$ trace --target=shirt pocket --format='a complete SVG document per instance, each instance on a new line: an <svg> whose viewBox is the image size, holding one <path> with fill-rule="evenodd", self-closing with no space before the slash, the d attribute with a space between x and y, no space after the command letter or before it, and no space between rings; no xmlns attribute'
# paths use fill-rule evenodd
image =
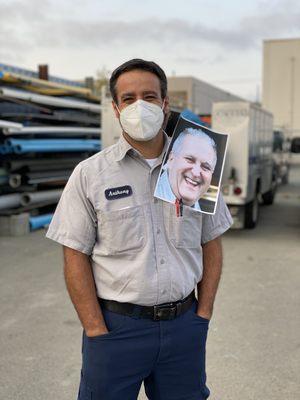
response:
<svg viewBox="0 0 300 400"><path fill-rule="evenodd" d="M177 217L175 211L175 206L169 208L167 221L166 228L169 239L176 248L197 248L201 247L202 220L202 215L200 212L196 211L189 207L183 207L183 211L182 216Z"/></svg>
<svg viewBox="0 0 300 400"><path fill-rule="evenodd" d="M134 206L112 211L103 212L99 212L99 216L98 231L100 248L102 253L106 255L112 255L130 252L137 252L144 247L146 240L146 232L144 211L142 206Z"/></svg>

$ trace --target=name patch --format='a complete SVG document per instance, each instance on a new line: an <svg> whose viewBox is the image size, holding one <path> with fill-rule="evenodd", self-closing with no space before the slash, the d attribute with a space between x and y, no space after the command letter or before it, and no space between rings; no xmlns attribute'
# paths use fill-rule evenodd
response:
<svg viewBox="0 0 300 400"><path fill-rule="evenodd" d="M127 185L125 186L123 186L114 188L110 188L105 190L105 196L107 200L113 200L122 198L127 197L132 195L132 190L131 186Z"/></svg>

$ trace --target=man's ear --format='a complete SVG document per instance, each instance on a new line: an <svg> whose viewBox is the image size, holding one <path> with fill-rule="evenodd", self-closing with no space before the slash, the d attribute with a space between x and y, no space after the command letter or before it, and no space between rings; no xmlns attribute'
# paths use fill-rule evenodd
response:
<svg viewBox="0 0 300 400"><path fill-rule="evenodd" d="M163 110L165 117L165 122L167 122L170 115L170 111L169 98L167 95L164 100L162 101L164 101L164 105Z"/></svg>
<svg viewBox="0 0 300 400"><path fill-rule="evenodd" d="M118 119L120 118L120 114L118 109L117 106L114 101L112 101L112 105L116 118Z"/></svg>
<svg viewBox="0 0 300 400"><path fill-rule="evenodd" d="M166 96L164 99L164 111L166 115L169 115L170 111L169 100L169 96Z"/></svg>
<svg viewBox="0 0 300 400"><path fill-rule="evenodd" d="M170 151L169 155L168 156L167 163L170 162L172 162L174 158L174 154L173 151Z"/></svg>
<svg viewBox="0 0 300 400"><path fill-rule="evenodd" d="M167 95L164 100L164 106L163 110L164 114L164 120L162 128L164 130L166 129L168 121L170 114L169 98Z"/></svg>
<svg viewBox="0 0 300 400"><path fill-rule="evenodd" d="M168 170L171 166L172 168L172 163L174 159L174 154L171 150L170 153L168 155L167 161L165 163L163 167L164 170Z"/></svg>

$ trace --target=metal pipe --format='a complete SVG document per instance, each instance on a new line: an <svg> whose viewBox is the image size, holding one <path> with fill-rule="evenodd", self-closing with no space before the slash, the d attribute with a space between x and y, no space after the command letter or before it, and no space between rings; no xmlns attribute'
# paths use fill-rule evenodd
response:
<svg viewBox="0 0 300 400"><path fill-rule="evenodd" d="M69 166L74 166L84 159L84 157L75 157L61 158L55 157L55 158L45 157L38 159L25 159L23 158L19 160L11 160L5 161L3 165L7 170L11 171L15 171L22 168L26 168L31 169L31 168L37 170L43 166L49 167L50 171L54 164L58 164L62 167Z"/></svg>
<svg viewBox="0 0 300 400"><path fill-rule="evenodd" d="M54 183L55 183L60 185L66 183L69 177L69 176L65 175L63 176L49 177L41 178L37 178L29 179L27 183L31 185L39 184Z"/></svg>
<svg viewBox="0 0 300 400"><path fill-rule="evenodd" d="M8 183L8 176L1 176L0 174L0 185L4 185Z"/></svg>
<svg viewBox="0 0 300 400"><path fill-rule="evenodd" d="M65 170L63 171L57 171L37 172L33 172L25 174L11 174L8 181L10 186L13 188L17 188L24 184L37 184L51 182L60 182L67 181L71 174L73 170Z"/></svg>
<svg viewBox="0 0 300 400"><path fill-rule="evenodd" d="M13 188L19 188L17 187L21 186L22 182L22 175L18 174L11 174L9 177L9 185Z"/></svg>
<svg viewBox="0 0 300 400"><path fill-rule="evenodd" d="M44 227L50 224L51 220L52 220L53 214L43 214L45 215L33 216L35 217L30 217L29 222L31 231L36 230L40 228Z"/></svg>
<svg viewBox="0 0 300 400"><path fill-rule="evenodd" d="M26 170L30 173L35 173L33 172L39 173L46 172L50 173L59 170L72 170L77 165L74 163L65 163L61 164L57 159L57 165L53 164L49 164L30 166Z"/></svg>
<svg viewBox="0 0 300 400"><path fill-rule="evenodd" d="M101 147L101 140L92 140L64 139L36 139L30 140L6 139L5 144L12 147L14 152L18 154L22 154L30 152L35 152L39 153L46 152L68 152L95 151L99 151Z"/></svg>
<svg viewBox="0 0 300 400"><path fill-rule="evenodd" d="M1 165L0 168L0 185L2 185L8 183L8 174L6 169L5 168L1 168Z"/></svg>
<svg viewBox="0 0 300 400"><path fill-rule="evenodd" d="M12 151L12 150L11 146L5 145L0 145L0 154L4 155L7 154L11 153Z"/></svg>
<svg viewBox="0 0 300 400"><path fill-rule="evenodd" d="M38 203L43 201L47 201L55 203L58 201L61 195L63 190L59 189L60 190L51 190L35 192L31 192L23 193L21 196L21 204L22 206L26 206L30 204L33 204Z"/></svg>
<svg viewBox="0 0 300 400"><path fill-rule="evenodd" d="M6 131L12 129L18 132L20 130L23 128L23 125L18 123L13 122L4 120L0 120L0 128L4 129Z"/></svg>
<svg viewBox="0 0 300 400"><path fill-rule="evenodd" d="M12 208L20 206L21 196L19 193L14 194L4 195L0 196L0 210L3 210Z"/></svg>
<svg viewBox="0 0 300 400"><path fill-rule="evenodd" d="M0 87L0 94L4 96L13 98L17 99L26 100L33 103L42 104L58 107L85 110L95 113L100 113L101 109L100 105L94 103L90 103L82 101L65 99L57 98L53 96L41 95L31 93L4 87Z"/></svg>
<svg viewBox="0 0 300 400"><path fill-rule="evenodd" d="M14 125L18 125L18 127L13 126L13 127L8 126L4 131L4 135L15 135L38 134L62 134L83 135L95 135L99 136L101 132L101 128L96 128L74 127L68 127L62 126L58 127L54 126L24 126L20 124L11 124ZM2 122L7 122L0 120L0 128Z"/></svg>
<svg viewBox="0 0 300 400"><path fill-rule="evenodd" d="M29 172L23 175L25 179L39 178L48 177L52 177L69 176L72 172L72 170L56 170L54 171L45 171Z"/></svg>
<svg viewBox="0 0 300 400"><path fill-rule="evenodd" d="M98 145L100 141L101 140L89 139L36 139L17 139L11 138L5 140L5 144L8 145L14 146L19 144L20 145L25 145L40 146L45 145L43 146L59 144L60 145L73 145L71 144L77 145L81 145L79 144L85 145L86 143L91 144Z"/></svg>

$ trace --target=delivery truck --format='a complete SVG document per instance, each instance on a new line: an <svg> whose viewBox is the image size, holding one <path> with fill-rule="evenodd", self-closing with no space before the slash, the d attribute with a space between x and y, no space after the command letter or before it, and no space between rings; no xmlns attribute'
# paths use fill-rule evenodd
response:
<svg viewBox="0 0 300 400"><path fill-rule="evenodd" d="M272 155L273 143L273 118L272 114L255 104L248 102L219 102L213 104L212 119L212 129L218 132L223 132L228 133L229 137L227 154L223 172L222 187L222 193L232 215L234 222L233 228L245 228L252 229L257 225L259 217L259 208L262 203L269 205L273 203L277 184L277 178Z"/></svg>

